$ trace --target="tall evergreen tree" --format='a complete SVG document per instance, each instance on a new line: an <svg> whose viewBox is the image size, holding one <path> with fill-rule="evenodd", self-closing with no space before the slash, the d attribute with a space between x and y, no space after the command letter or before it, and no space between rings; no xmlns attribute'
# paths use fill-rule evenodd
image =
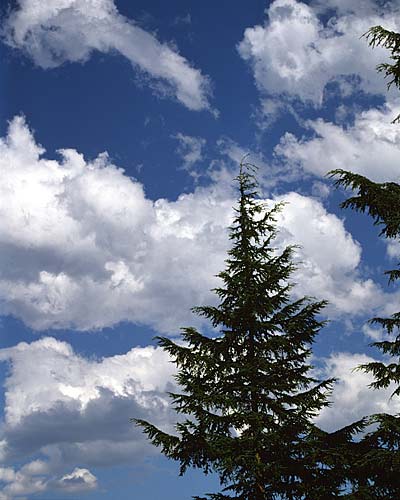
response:
<svg viewBox="0 0 400 500"><path fill-rule="evenodd" d="M355 494L354 498L367 499L391 499L400 498L400 481L398 475L400 468L400 415L376 414L369 420L376 425L376 429L366 434L357 446L353 458L351 480ZM400 184L393 182L376 183L361 175L340 169L329 172L336 179L335 184L356 191L355 195L350 197L341 204L342 208L351 208L359 212L368 213L373 219L375 224L381 228L380 235L390 239L398 239L400 235ZM373 362L362 365L358 368L373 375L374 379L371 385L372 389L388 388L392 383L396 386L392 397L400 397L400 311L387 318L377 317L371 319L370 323L380 325L389 335L388 340L371 343L385 355L391 358L389 362ZM386 29L381 26L374 26L365 34L371 46L383 46L389 50L392 63L382 63L376 68L388 78L388 89L393 85L400 89L400 34ZM390 283L396 282L400 277L400 269L385 271ZM399 114L392 122L397 124L400 120Z"/></svg>
<svg viewBox="0 0 400 500"><path fill-rule="evenodd" d="M400 498L400 480L398 476L400 468L400 414L392 415L383 413L373 415L367 420L374 425L373 430L367 433L359 443L354 443L353 449L348 468L350 472L350 481L355 496L349 497L362 500L384 499L388 500ZM376 183L358 174L342 170L335 170L330 173L333 177L338 177L335 182L336 186L349 187L357 191L355 195L350 197L341 204L342 208L351 208L360 212L367 212L381 229L380 235L390 239L400 238L400 185L394 182ZM374 317L369 322L380 326L388 335L387 340L374 342L370 345L379 349L385 357L389 356L390 361L377 361L364 364L358 368L373 375L372 389L388 388L393 383L395 387L392 397L400 397L400 312L396 312L389 317ZM400 268L385 271L389 278L389 283L395 283L400 277Z"/></svg>
<svg viewBox="0 0 400 500"><path fill-rule="evenodd" d="M177 435L167 434L146 421L136 420L154 445L159 446L164 455L179 462L181 475L190 467L201 468L205 473L216 472L219 476L223 492L206 495L209 499L218 500L234 498L244 500L289 499L326 500L340 495L344 471L338 472L338 465L343 458L336 445L345 442L354 429L348 429L335 435L328 435L315 426L312 419L325 406L332 380L318 381L310 373L311 344L323 323L317 316L325 305L324 301L315 302L306 297L293 301L290 297L291 285L288 281L294 269L291 246L278 254L272 245L276 236L275 217L281 206L277 204L269 210L258 198L253 166L243 163L237 178L240 195L233 224L230 229L231 248L228 253L225 270L219 274L222 285L214 290L220 300L217 306L196 307L193 311L209 320L218 333L210 338L194 328L182 328L183 345L168 338L158 336L158 342L171 356L178 368L176 379L182 392L170 393L174 409L183 417L176 425ZM337 452L328 453L329 447Z"/></svg>
<svg viewBox="0 0 400 500"><path fill-rule="evenodd" d="M340 169L330 171L329 176L336 178L335 185L350 188L356 192L356 196L351 196L341 204L341 208L351 208L362 213L367 212L373 219L375 224L381 227L380 235L390 239L398 239L400 235L400 185L394 182L376 183L361 175ZM378 71L384 72L385 77L391 78L388 82L388 89L394 84L400 90L400 34L386 29L381 26L374 26L365 34L371 46L382 46L390 50L390 57L393 63L383 63L377 66ZM374 375L375 381L371 386L375 388L387 388L392 381L398 385L395 391L395 395L400 395L400 363L392 364L387 366L382 363L363 364L363 368ZM376 342L372 344L380 349L383 353L396 357L400 355L400 338L399 334L400 320L400 313L395 313L389 318L373 318L371 322L381 325L390 334L394 334L394 341ZM400 278L400 269L394 269L385 272L389 277L389 282L393 283ZM394 119L395 123L400 120L400 115Z"/></svg>

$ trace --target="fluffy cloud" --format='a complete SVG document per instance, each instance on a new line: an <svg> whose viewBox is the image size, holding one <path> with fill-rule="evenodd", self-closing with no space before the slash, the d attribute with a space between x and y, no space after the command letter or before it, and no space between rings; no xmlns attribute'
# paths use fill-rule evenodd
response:
<svg viewBox="0 0 400 500"><path fill-rule="evenodd" d="M14 315L35 329L57 328L92 329L113 325L123 320L147 324L162 332L175 333L179 327L198 321L190 312L191 307L216 300L209 290L219 283L215 275L223 268L228 246L227 230L233 215L234 196L223 176L216 175L209 187L197 188L193 193L182 195L175 201L160 199L154 202L145 197L142 185L125 175L123 171L112 164L105 153L89 163L76 150L61 150L62 161L46 159L42 148L36 144L23 119L19 117L12 120L8 136L0 141L0 172L4 181L0 187L0 313ZM292 192L278 199L289 202L280 219L280 244L299 243L303 247L299 254L301 269L296 277L299 292L329 299L337 312L361 312L373 300L378 308L383 298L379 289L370 281L361 279L357 272L361 254L360 247L345 230L342 222L334 215L327 213L319 201ZM333 252L332 241L340 241L341 253Z"/></svg>
<svg viewBox="0 0 400 500"><path fill-rule="evenodd" d="M372 375L354 369L361 364L377 361L364 354L337 353L324 360L324 376L329 377L334 377L338 379L333 392L332 403L331 407L323 409L317 420L320 426L327 430L333 430L349 424L367 415L384 412L394 414L399 413L400 409L400 398L389 399L394 389L393 387L383 390L373 390L367 386L373 381Z"/></svg>
<svg viewBox="0 0 400 500"><path fill-rule="evenodd" d="M99 328L125 320L149 324L164 332L174 330L191 320L190 307L203 302L216 282L215 274L221 269L227 245L226 228L231 220L232 201L223 187L199 189L172 202L162 199L153 202L146 198L142 186L124 174L123 170L112 165L104 153L90 163L74 150L62 150L60 162L43 158L43 149L37 145L22 118L15 118L11 124L8 136L0 142L0 169L2 178L7 180L0 186L0 244L2 256L0 267L0 281L1 313L17 315L33 328L68 327L82 329Z"/></svg>
<svg viewBox="0 0 400 500"><path fill-rule="evenodd" d="M330 304L330 315L346 313L351 314L369 311L373 302L377 309L384 304L384 296L379 287L370 279L364 280L359 276L357 269L361 259L361 247L343 227L343 222L334 215L327 212L319 201L293 192L277 198L277 201L284 201L287 205L278 220L280 230L278 241L282 247L288 244L300 244L300 250L297 255L298 261L298 269L294 277L297 284L295 291L297 295L310 295L328 300Z"/></svg>
<svg viewBox="0 0 400 500"><path fill-rule="evenodd" d="M0 360L10 364L6 382L4 423L1 428L1 436L0 499L7 500L30 494L60 490L72 493L94 490L100 485L90 468L110 466L125 462L137 463L157 451L147 443L140 430L129 422L130 417L146 418L170 432L177 416L170 409L165 391L172 389L173 366L162 349L151 346L134 348L125 354L99 359L88 359L76 354L69 344L47 337L29 344L21 343L14 347L0 350ZM323 410L317 421L324 429L333 430L350 423L364 416L377 412L395 413L400 411L399 398L390 400L391 389L375 391L368 388L372 377L360 371L353 371L356 366L374 360L364 354L337 353L318 361L321 377L337 377L332 399L333 405ZM7 466L7 462L24 460L33 457L18 470Z"/></svg>
<svg viewBox="0 0 400 500"><path fill-rule="evenodd" d="M119 13L113 0L53 0L49 3L38 0L18 0L18 8L12 11L5 24L4 31L6 39L11 46L23 50L38 65L44 68L53 68L67 61L76 62L85 62L94 50L105 53L117 52L129 60L135 69L140 70L150 81L150 85L161 95L172 95L188 108L192 110L209 109L210 86L208 79L198 70L192 67L187 60L171 47L158 41L154 35L147 32Z"/></svg>
<svg viewBox="0 0 400 500"><path fill-rule="evenodd" d="M332 17L324 24L318 17L316 10L304 3L294 0L274 0L267 11L268 19L264 26L258 25L245 30L244 37L238 48L241 57L249 63L252 69L257 87L264 96L282 94L301 99L317 106L322 103L325 88L328 83L335 80L341 85L344 92L360 87L366 92L379 93L387 93L381 76L376 74L375 66L387 58L387 50L380 48L371 50L365 40L360 38L372 25L382 24L389 29L399 30L398 21L390 11L385 15L379 16L363 11L361 16L358 8L356 14L347 13L338 17ZM331 6L338 7L343 3L335 0Z"/></svg>
<svg viewBox="0 0 400 500"><path fill-rule="evenodd" d="M21 343L14 347L0 350L0 360L9 363L10 368L6 383L4 419L1 434L1 458L3 463L27 458L35 455L40 456L17 471L8 467L0 468L0 484L5 483L2 492L6 497L51 490L62 490L66 492L88 491L97 488L97 479L88 468L126 462L137 462L155 451L146 441L141 431L129 422L131 417L145 418L170 430L172 419L165 391L171 388L174 368L167 355L162 349L154 347L135 347L127 353L97 360L84 358L76 354L69 344L47 337L29 344Z"/></svg>
<svg viewBox="0 0 400 500"><path fill-rule="evenodd" d="M362 174L377 182L390 181L399 182L400 172L398 164L398 155L400 143L400 130L390 122L400 113L400 105L392 103L380 109L371 109L357 114L353 124L346 127L327 122L321 119L306 122L306 126L312 132L312 137L299 139L287 132L282 138L279 145L275 149L275 153L286 161L294 171L302 170L322 177L331 169L341 168Z"/></svg>
<svg viewBox="0 0 400 500"><path fill-rule="evenodd" d="M72 404L71 408L86 412L91 402L99 400L106 393L122 398L134 397L145 407L157 400L150 391L164 391L173 371L166 353L159 348L148 347L144 348L137 347L123 355L117 355L97 362L87 360L75 354L69 344L58 341L50 336L29 344L21 343L14 347L0 350L0 361L11 361L12 375L6 383L6 402L5 409L6 423L12 427L20 425L24 418L37 412L48 412L61 403L65 406ZM37 363L35 359L40 359L42 363Z"/></svg>
<svg viewBox="0 0 400 500"><path fill-rule="evenodd" d="M0 467L0 500L12 500L21 496L22 495L32 494L46 491L46 481L43 476L32 471L31 464L27 464L18 471L10 467Z"/></svg>
<svg viewBox="0 0 400 500"><path fill-rule="evenodd" d="M59 489L68 492L78 492L92 490L97 488L97 479L91 472L86 469L80 468L75 468L72 473L64 475L57 481Z"/></svg>
<svg viewBox="0 0 400 500"><path fill-rule="evenodd" d="M25 465L18 470L9 467L5 468L0 468L0 481L3 485L0 491L0 500L11 500L25 498L25 495L30 495L38 493L43 493L47 491L61 491L65 493L82 493L94 490L98 487L97 479L88 469L76 468L70 473L58 478L56 477L48 478L46 475L48 468L47 464L39 460L35 460Z"/></svg>

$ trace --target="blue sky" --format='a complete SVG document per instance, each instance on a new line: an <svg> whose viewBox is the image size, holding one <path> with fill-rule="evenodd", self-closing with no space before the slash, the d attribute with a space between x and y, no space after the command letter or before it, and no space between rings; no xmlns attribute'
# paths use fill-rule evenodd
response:
<svg viewBox="0 0 400 500"><path fill-rule="evenodd" d="M279 218L278 248L298 243L294 296L309 295L330 301L324 315L330 321L317 338L313 361L321 377L338 377L330 407L317 420L324 429L333 429L376 411L399 412L399 400L389 400L390 391L370 392L368 376L351 369L379 355L367 345L385 334L365 323L370 316L390 314L398 309L399 291L387 285L382 271L395 266L400 254L399 244L378 239L377 230L367 218L338 208L346 193L335 189L325 174L332 168L350 169L378 181L398 181L399 128L389 122L400 112L400 104L396 90L389 91L374 66L388 57L383 49L372 50L360 36L377 23L400 32L400 3L362 0L214 2L99 0L4 0L1 5L0 82L0 248L0 380L1 384L0 499L94 499L181 500L217 489L217 479L194 471L179 479L177 465L166 461L129 422L131 416L143 417L169 430L176 419L165 394L173 385L173 366L152 339L159 334L177 337L181 326L193 325L205 331L210 327L191 314L190 307L215 302L212 292L229 246L227 231L236 197L232 181L244 153L259 166L261 195L269 202L287 202Z"/></svg>

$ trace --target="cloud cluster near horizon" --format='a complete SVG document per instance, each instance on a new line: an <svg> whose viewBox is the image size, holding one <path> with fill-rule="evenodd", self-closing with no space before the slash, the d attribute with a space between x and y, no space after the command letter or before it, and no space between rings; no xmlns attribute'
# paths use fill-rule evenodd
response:
<svg viewBox="0 0 400 500"><path fill-rule="evenodd" d="M3 465L0 469L0 500L7 500L24 495L54 491L75 493L95 490L99 483L91 470L126 463L141 465L145 459L159 452L147 442L140 430L130 423L130 417L143 418L171 433L177 417L170 406L166 391L173 389L174 366L165 351L157 347L136 347L124 354L97 359L83 357L74 352L69 344L50 337L45 337L39 340L0 350L0 361L8 363L9 368L5 383L5 414L0 436L0 460ZM325 430L335 430L369 414L376 412L396 413L400 410L398 401L390 400L390 388L383 391L372 391L368 387L372 377L362 372L354 373L353 369L361 363L374 361L364 354L339 353L318 361L324 377L338 377L332 397L334 405L323 410L316 422ZM23 461L19 469L7 466L10 461Z"/></svg>
<svg viewBox="0 0 400 500"><path fill-rule="evenodd" d="M5 383L5 407L0 439L0 462L5 465L9 462L32 460L17 470L6 466L0 467L0 500L53 490L74 493L89 491L97 488L97 479L89 469L123 463L142 463L144 458L153 455L156 451L147 442L141 431L130 422L130 418L146 418L169 431L173 416L165 392L172 388L174 367L169 361L168 355L160 348L150 346L133 348L127 353L97 360L85 358L76 354L70 345L50 337L45 337L29 344L21 343L13 347L0 350L0 361L9 363L10 370Z"/></svg>
<svg viewBox="0 0 400 500"><path fill-rule="evenodd" d="M159 42L155 36L141 28L133 21L120 14L113 0L53 0L47 3L40 0L18 0L18 8L12 11L2 28L6 41L13 47L21 50L26 54L41 68L54 68L66 62L86 62L94 51L105 53L118 53L130 61L134 68L138 70L157 94L163 96L173 96L190 110L210 109L209 98L211 94L209 78L196 69L181 55L167 44Z"/></svg>

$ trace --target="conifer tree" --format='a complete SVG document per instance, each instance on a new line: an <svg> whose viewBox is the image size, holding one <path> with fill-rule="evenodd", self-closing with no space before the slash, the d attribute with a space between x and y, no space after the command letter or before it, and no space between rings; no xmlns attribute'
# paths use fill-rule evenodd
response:
<svg viewBox="0 0 400 500"><path fill-rule="evenodd" d="M343 457L337 446L344 444L356 427L331 435L317 429L312 420L327 403L327 396L333 380L316 380L310 373L309 359L314 338L324 323L317 317L326 302L306 298L292 300L290 296L292 285L288 281L294 269L292 258L293 248L289 246L280 254L272 246L276 234L275 217L281 205L268 209L258 198L253 166L242 163L237 179L240 194L230 235L232 246L228 253L225 270L218 274L223 284L215 290L220 304L193 308L196 313L207 318L218 333L208 336L193 328L182 328L183 344L158 336L158 342L171 356L178 368L176 379L181 391L170 395L174 409L182 417L176 425L176 435L171 435L142 420L134 419L164 455L179 462L181 475L190 467L201 468L205 473L216 472L219 476L223 492L206 494L212 500L234 499L247 500L286 499L324 500L340 496L344 471L337 468ZM206 498L195 496L197 500Z"/></svg>
<svg viewBox="0 0 400 500"><path fill-rule="evenodd" d="M390 239L398 239L400 235L400 184L393 182L376 183L361 175L341 169L330 171L329 175L336 178L335 185L350 188L356 192L356 196L351 196L341 204L341 208L351 208L362 213L366 212L374 219L374 224L381 227L380 235ZM377 70L384 73L385 78L389 78L388 88L394 85L400 90L400 34L386 29L381 26L373 26L365 35L372 47L382 46L390 50L390 57L393 63L383 63L377 66ZM371 363L361 367L374 375L375 381L371 386L376 389L388 387L393 382L398 385L393 395L400 396L400 363L394 363L387 366L382 363ZM394 335L393 341L377 342L373 344L383 352L397 358L400 354L400 338L399 334L400 320L400 312L394 314L389 318L372 318L371 323L379 324L390 334ZM389 284L400 278L400 269L395 269L384 272L389 276ZM400 119L400 115L392 121L397 123Z"/></svg>
<svg viewBox="0 0 400 500"><path fill-rule="evenodd" d="M370 28L364 35L367 39L371 47L374 48L378 46L382 46L390 51L390 58L393 63L382 63L377 66L377 71L383 73L384 77L388 79L387 84L388 91L393 84L398 88L400 88L400 34L377 25ZM400 120L400 115L394 118L393 123L398 123Z"/></svg>
<svg viewBox="0 0 400 500"><path fill-rule="evenodd" d="M367 433L359 443L354 443L353 450L348 467L350 474L349 479L354 495L349 498L365 500L400 498L400 414L392 415L381 413L365 419L365 423L374 424L373 430ZM333 170L329 175L338 177L335 182L336 186L349 187L357 191L355 195L350 197L341 204L342 208L351 208L360 212L367 212L381 229L380 235L390 239L400 238L400 185L394 182L376 183L358 174L342 170ZM396 312L389 317L374 317L368 322L380 326L388 335L387 340L373 342L371 346L378 348L385 357L389 356L389 361L377 361L364 364L357 368L373 375L373 382L369 385L373 389L382 389L394 384L395 388L392 397L400 397L400 312ZM400 277L400 268L385 271L389 278L389 283L395 283Z"/></svg>
<svg viewBox="0 0 400 500"><path fill-rule="evenodd" d="M363 499L391 499L400 498L400 415L390 415L382 413L374 415L368 420L377 427L370 432L353 448L354 452L352 459L350 480L355 495L350 498ZM390 239L398 239L400 235L400 184L393 182L376 183L364 176L340 169L330 171L329 176L336 178L335 185L353 189L356 193L341 204L341 208L350 208L363 213L365 212L373 218L375 224L381 228L380 235ZM376 389L387 388L392 384L396 385L392 397L400 397L400 311L387 318L379 317L371 318L370 323L377 324L388 333L388 340L371 343L385 355L391 357L389 362L373 362L362 365L358 368L372 374L374 378L370 388ZM374 26L365 34L371 46L383 46L389 50L392 63L381 63L376 69L383 73L388 80L388 89L393 85L400 89L400 34L386 29L381 26ZM389 278L389 283L393 283L400 279L400 271L398 268L384 272ZM399 114L392 122L397 124L400 120Z"/></svg>

